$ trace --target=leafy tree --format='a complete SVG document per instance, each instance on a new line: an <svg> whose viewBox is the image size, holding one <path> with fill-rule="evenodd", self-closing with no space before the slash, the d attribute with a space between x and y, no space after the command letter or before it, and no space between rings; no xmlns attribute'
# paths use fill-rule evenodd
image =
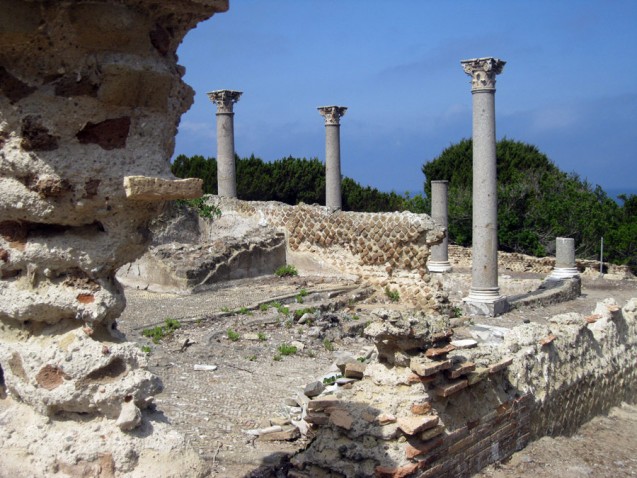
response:
<svg viewBox="0 0 637 478"><path fill-rule="evenodd" d="M607 235L612 244L608 250L607 258L628 263L635 262L635 234L629 235L636 222L633 207L637 206L632 198L625 198L623 207L619 207L599 186L594 186L573 173L568 174L558 169L549 158L532 145L506 139L496 143L498 186L498 239L500 249L542 256L554 252L555 237L571 237L575 239L577 256L587 258L596 258L599 253L600 237ZM451 241L466 246L471 245L472 185L472 140L464 139L458 143L447 148L435 159L423 165L422 170L426 177L424 188L428 198L431 191L431 180L449 180L449 233Z"/></svg>
<svg viewBox="0 0 637 478"><path fill-rule="evenodd" d="M245 200L278 201L293 205L302 202L308 204L325 204L325 166L316 158L309 159L289 157L267 163L252 155L248 158L235 158L237 174L237 196ZM394 192L384 193L374 188L362 186L350 178L345 177L342 182L343 210L349 210L371 212L403 210L406 206L404 198ZM215 158L205 158L198 155L190 157L180 155L174 161L171 170L178 177L198 177L204 180L204 193L217 194L217 163Z"/></svg>

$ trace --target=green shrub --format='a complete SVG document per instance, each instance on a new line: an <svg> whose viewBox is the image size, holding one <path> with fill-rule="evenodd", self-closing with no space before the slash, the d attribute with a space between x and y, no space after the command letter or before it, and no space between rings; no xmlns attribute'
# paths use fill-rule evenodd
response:
<svg viewBox="0 0 637 478"><path fill-rule="evenodd" d="M164 338L172 334L176 330L181 327L180 321L173 319L167 318L164 325L158 326L151 328L142 330L142 336L152 339L153 343L157 344Z"/></svg>
<svg viewBox="0 0 637 478"><path fill-rule="evenodd" d="M216 206L207 204L204 197L189 199L176 200L177 204L184 205L193 209L197 212L200 217L205 218L212 219L220 217L222 213L220 209Z"/></svg>
<svg viewBox="0 0 637 478"><path fill-rule="evenodd" d="M227 331L227 335L228 339L234 342L234 341L238 341L240 338L240 334L235 331L232 329L228 329Z"/></svg>
<svg viewBox="0 0 637 478"><path fill-rule="evenodd" d="M279 277L286 277L297 276L298 272L295 266L290 264L289 265L285 265L280 267L275 271L275 275Z"/></svg>
<svg viewBox="0 0 637 478"><path fill-rule="evenodd" d="M279 345L277 349L280 355L282 356L295 355L297 351L297 347L294 346L289 344L284 343L284 344Z"/></svg>
<svg viewBox="0 0 637 478"><path fill-rule="evenodd" d="M334 346L332 342L328 339L327 338L323 340L323 345L326 350L331 352L332 351L334 350Z"/></svg>
<svg viewBox="0 0 637 478"><path fill-rule="evenodd" d="M385 293L388 298L393 302L398 302L400 299L400 295L398 291L396 290L390 290L388 286L385 289Z"/></svg>

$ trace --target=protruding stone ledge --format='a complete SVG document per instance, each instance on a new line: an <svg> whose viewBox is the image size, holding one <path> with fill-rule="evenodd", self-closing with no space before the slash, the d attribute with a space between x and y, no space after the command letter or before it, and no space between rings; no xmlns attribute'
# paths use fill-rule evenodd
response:
<svg viewBox="0 0 637 478"><path fill-rule="evenodd" d="M139 201L159 201L181 199L191 199L201 197L203 193L203 179L193 178L174 180L141 176L125 176L123 183L127 199Z"/></svg>

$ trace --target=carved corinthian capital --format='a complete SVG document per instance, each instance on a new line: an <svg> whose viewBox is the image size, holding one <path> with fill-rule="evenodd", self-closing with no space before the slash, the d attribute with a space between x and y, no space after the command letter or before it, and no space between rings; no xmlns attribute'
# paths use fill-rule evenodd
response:
<svg viewBox="0 0 637 478"><path fill-rule="evenodd" d="M228 90L218 90L207 93L210 100L218 106L217 114L229 113L233 113L233 106L239 99L243 92L238 91Z"/></svg>
<svg viewBox="0 0 637 478"><path fill-rule="evenodd" d="M347 110L347 107L335 106L325 106L323 107L319 107L317 108L320 114L324 117L325 121L325 125L340 125L340 118L344 115Z"/></svg>
<svg viewBox="0 0 637 478"><path fill-rule="evenodd" d="M482 58L466 60L461 61L465 73L472 77L471 83L472 85L472 91L495 90L496 76L501 73L506 62L496 58L488 57L490 58Z"/></svg>

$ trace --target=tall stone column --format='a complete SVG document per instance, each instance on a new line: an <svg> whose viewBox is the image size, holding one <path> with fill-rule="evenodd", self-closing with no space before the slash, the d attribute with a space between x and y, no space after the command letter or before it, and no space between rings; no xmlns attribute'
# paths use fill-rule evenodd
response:
<svg viewBox="0 0 637 478"><path fill-rule="evenodd" d="M207 93L210 100L217 105L217 168L218 196L237 198L236 181L235 151L234 144L234 117L233 106L239 99L243 92L228 90L219 90Z"/></svg>
<svg viewBox="0 0 637 478"><path fill-rule="evenodd" d="M506 312L508 305L505 297L501 295L498 284L497 195L497 175L495 121L495 91L496 77L503 69L505 62L495 58L481 58L461 61L465 73L472 77L473 128L473 201L472 284L468 297L463 299L469 312L475 314L493 316Z"/></svg>
<svg viewBox="0 0 637 478"><path fill-rule="evenodd" d="M340 145L340 118L347 112L347 107L335 106L318 107L319 113L325 118L326 136L326 205L329 209L338 210L342 209L341 184Z"/></svg>
<svg viewBox="0 0 637 478"><path fill-rule="evenodd" d="M568 238L558 237L556 240L556 260L554 269L548 278L557 280L579 276L579 272L576 267L575 258L575 246L573 238Z"/></svg>
<svg viewBox="0 0 637 478"><path fill-rule="evenodd" d="M434 221L445 228L445 236L442 243L431 247L431 251L430 260L428 264L429 271L434 272L449 272L452 268L448 258L448 233L447 229L448 223L448 180L439 180L435 181L431 181L431 216Z"/></svg>

